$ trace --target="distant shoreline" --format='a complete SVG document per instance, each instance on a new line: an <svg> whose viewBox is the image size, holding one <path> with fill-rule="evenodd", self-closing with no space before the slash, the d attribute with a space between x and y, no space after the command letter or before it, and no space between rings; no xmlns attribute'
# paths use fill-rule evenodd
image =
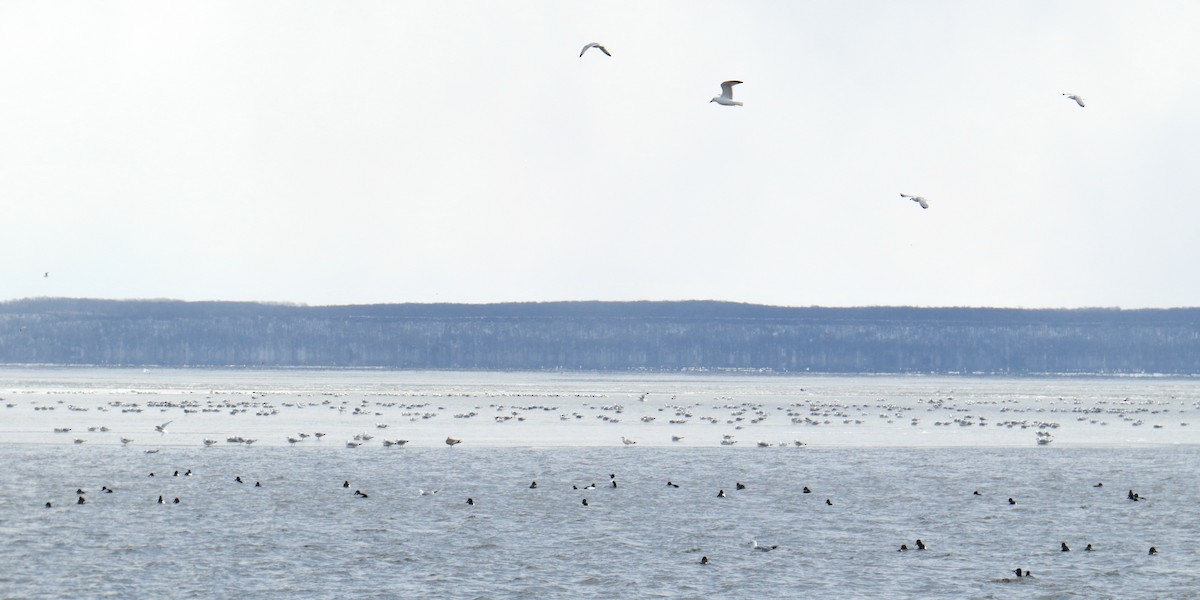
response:
<svg viewBox="0 0 1200 600"><path fill-rule="evenodd" d="M857 308L787 308L725 302L562 302L474 305L452 304L405 304L317 307L239 302L190 302L155 300L32 299L0 303L0 364L190 367L287 368L634 373L638 372L792 374L912 374L916 375L1161 377L1200 376L1200 309L1037 309L871 307Z"/></svg>
<svg viewBox="0 0 1200 600"><path fill-rule="evenodd" d="M793 378L862 378L867 379L896 377L903 378L988 379L1036 379L1059 380L1063 379L1172 380L1200 380L1200 374L1136 373L1026 373L1018 374L996 373L896 373L874 372L853 373L831 372L795 372L724 370L684 370L678 371L654 370L577 370L555 369L532 370L526 369L458 369L333 366L169 365L45 364L0 363L0 371L8 369L44 369L48 370L95 369L117 371L123 370L180 371L296 372L433 373L495 374L518 375L524 373L535 375L560 374L569 375L622 376L665 376L700 377Z"/></svg>

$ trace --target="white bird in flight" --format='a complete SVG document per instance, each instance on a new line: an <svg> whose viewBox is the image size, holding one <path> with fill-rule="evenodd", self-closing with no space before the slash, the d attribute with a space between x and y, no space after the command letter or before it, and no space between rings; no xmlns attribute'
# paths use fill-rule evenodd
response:
<svg viewBox="0 0 1200 600"><path fill-rule="evenodd" d="M174 421L169 421L160 425L156 425L155 428L156 431L160 432L160 434L165 434L167 426L171 424Z"/></svg>
<svg viewBox="0 0 1200 600"><path fill-rule="evenodd" d="M1080 96L1076 94L1063 93L1061 94L1074 101L1081 107L1085 107L1084 99Z"/></svg>
<svg viewBox="0 0 1200 600"><path fill-rule="evenodd" d="M921 196L917 196L905 194L901 193L900 196L911 200L919 204L923 210L929 207L927 200Z"/></svg>
<svg viewBox="0 0 1200 600"><path fill-rule="evenodd" d="M579 56L582 57L586 51L592 48L597 48L607 56L611 56L611 55L604 46L596 42L592 42L584 46L581 51Z"/></svg>
<svg viewBox="0 0 1200 600"><path fill-rule="evenodd" d="M733 86L743 83L741 81L729 80L721 83L722 95L714 97L709 102L716 102L721 105L728 106L743 106L742 102L733 100Z"/></svg>

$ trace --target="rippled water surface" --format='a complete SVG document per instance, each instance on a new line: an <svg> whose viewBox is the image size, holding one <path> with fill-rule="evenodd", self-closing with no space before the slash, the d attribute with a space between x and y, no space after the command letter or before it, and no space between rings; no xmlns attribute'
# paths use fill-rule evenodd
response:
<svg viewBox="0 0 1200 600"><path fill-rule="evenodd" d="M1196 568L1200 543L1200 450L1185 423L1195 411L1197 385L1188 381L1063 381L873 378L703 378L494 374L186 371L170 373L13 369L0 372L0 534L0 597L164 597L708 597L1188 597L1200 590ZM1003 420L1055 423L1051 445L1034 444L1035 425L994 425ZM376 437L355 448L345 447L350 435L370 431ZM289 444L286 436L324 430L328 436ZM261 437L254 446L224 441L231 434ZM832 403L853 418L822 417ZM411 437L407 446L384 448L379 441ZM929 550L896 552L920 538ZM665 424L685 404L693 416ZM1015 578L1014 567L1032 570L1034 578ZM453 448L442 443L448 434L465 439ZM779 548L754 552L749 540ZM152 426L172 420L165 435ZM252 410L229 414L242 401Z"/></svg>

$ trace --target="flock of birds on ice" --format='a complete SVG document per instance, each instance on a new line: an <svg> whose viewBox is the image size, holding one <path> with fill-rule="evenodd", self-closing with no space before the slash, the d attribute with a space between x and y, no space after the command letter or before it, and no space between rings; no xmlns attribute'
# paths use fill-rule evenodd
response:
<svg viewBox="0 0 1200 600"><path fill-rule="evenodd" d="M724 106L744 106L744 102L733 100L734 86L744 83L737 80L728 80L720 83L721 94L712 98L709 102ZM901 193L900 197L916 202L922 209L929 209L929 200L921 196ZM607 56L612 56L606 47L596 42L591 42L584 46L580 53L581 58L591 49L595 48ZM1081 108L1085 107L1084 98L1078 94L1070 93L1061 94L1071 100Z"/></svg>
<svg viewBox="0 0 1200 600"><path fill-rule="evenodd" d="M737 446L743 433L767 430L794 435L801 428L879 426L894 432L904 425L967 428L988 427L1030 431L1037 446L1050 444L1065 421L1102 427L1117 423L1156 430L1171 426L1188 427L1187 416L1200 402L1175 399L1096 399L1060 398L1028 404L1016 399L997 400L957 399L952 395L857 402L814 396L787 402L738 401L731 396L714 396L710 402L668 394L619 395L627 400L600 394L517 393L432 395L419 402L400 401L388 396L415 399L410 394L372 393L353 399L350 392L310 393L250 391L209 391L203 399L181 399L177 393L136 392L100 402L71 403L41 395L22 403L0 398L4 409L20 411L23 405L37 413L52 413L61 409L73 416L53 427L52 433L68 435L75 445L98 441L102 444L180 445L180 436L166 437L178 420L195 415L227 415L238 420L248 416L269 418L317 409L337 413L328 431L298 432L266 440L266 445L323 445L330 430L346 436L345 446L353 449L369 444L400 448L411 440L386 434L407 427L411 433L426 433L449 416L458 421L490 421L496 424L527 423L545 434L557 425L568 427L610 425L619 430L610 439L628 447L639 444L636 429L650 436L650 445ZM211 430L218 429L226 444L253 445L260 439L244 434L245 430L262 431L262 427L239 427L235 422L216 424L209 419L188 427L187 437L209 432L195 442L210 447L221 443ZM94 419L85 413L137 417L148 410L175 417L146 427L143 436L134 428L87 424L87 438L76 424ZM798 448L808 444L796 438L778 441L761 439L749 443L761 448ZM493 401L522 398L565 400L568 405ZM449 434L443 444L454 447L465 440ZM697 425L714 425L707 431L697 431ZM477 426L457 428L478 434ZM416 445L429 444L427 434ZM479 399L492 400L485 408Z"/></svg>
<svg viewBox="0 0 1200 600"><path fill-rule="evenodd" d="M300 411L318 411L304 422L319 421L345 432L347 422L359 424L345 446L355 449L371 442L393 448L405 447L410 441L385 435L391 429L455 432L434 442L451 448L474 441L442 425L449 419L479 421L498 428L525 422L540 432L555 426L612 430L613 446L637 447L639 434L670 436L651 441L667 447L692 436L705 436L724 447L738 445L737 435L784 420L785 429L870 426L872 422L901 432L931 419L935 427L952 427L974 432L983 428L1028 431L1041 446L1049 442L1050 433L1075 421L1101 427L1117 422L1140 428L1149 420L1155 429L1183 417L1200 407L1200 402L1171 397L1162 399L1072 398L963 400L941 393L930 398L881 399L855 402L830 397L782 398L769 402L739 401L729 396L699 398L666 392L618 393L491 392L482 394L447 392L321 392L236 390L145 392L129 390L112 396L102 392L29 392L34 398L0 400L0 406L9 411L33 409L43 421L68 417L76 423L116 417L133 428L127 430L112 419L107 426L87 425L88 432L103 437L101 443L143 446L145 454L159 454L157 444L187 436L193 440L200 422L230 432L249 420L264 424L297 416ZM175 488L154 483L151 488L117 490L111 482L95 481L76 488L75 505L103 504L108 493L139 493L147 503L188 506L188 496L169 493ZM191 468L173 467L165 472L142 474L142 481L198 476L252 489L273 485L239 473L193 473ZM579 495L576 501L583 511L596 504L593 490L627 488L614 472L601 484L573 485L568 482L529 482L528 489L568 489ZM312 445L332 450L342 443L328 444L326 430L290 434L266 443L278 446ZM754 492L741 481L730 481L728 486L702 491L718 500ZM354 498L368 502L376 492L339 476L330 486L339 486ZM1015 507L1022 499L977 491L963 493ZM803 440L794 439L779 442L757 441L755 447L795 448L808 446ZM899 545L899 552L920 552L937 541L926 538ZM776 551L781 545L750 540L748 551L756 553ZM225 444L247 446L259 440L230 434ZM488 501L473 494L459 500L471 510ZM1120 502L1140 503L1151 500L1131 489ZM839 505L835 492L819 502L830 511ZM1010 572L1022 581L1035 575L1023 566ZM446 495L442 488L417 489L418 496ZM53 431L68 440L73 428L62 424ZM656 485L674 489L688 482L669 479ZM484 428L463 425L457 429L485 436ZM93 398L75 403L58 396L73 394ZM1118 498L1096 483L1097 492L1116 502ZM45 501L46 509L58 509L63 499ZM203 437L203 446L218 446L218 439ZM830 493L802 487L801 494ZM1082 551L1105 551L1089 544ZM1006 576L995 581L1014 582L1019 579ZM152 422L146 412L164 416ZM706 555L698 564L715 564ZM1060 551L1071 551L1065 541ZM812 393L800 388L798 396ZM185 424L186 434L175 429ZM205 398L185 398L192 393ZM435 443L425 435L424 444Z"/></svg>
<svg viewBox="0 0 1200 600"><path fill-rule="evenodd" d="M730 424L747 417L751 421L759 421L767 418L768 414L752 403L724 404L724 408L732 409ZM615 489L625 487L618 482L617 473L611 473L604 485L599 486L592 482L585 486L572 485L570 490L582 494L580 505L585 510L591 505L588 501L588 492L596 490L601 487ZM232 410L235 414L256 408L263 415L277 414L276 410L268 403L244 403L224 402L220 409L215 407L210 409ZM437 414L427 412L428 404L411 404L381 403L393 408L398 407L406 409L410 419L430 419ZM73 504L80 505L89 504L88 498L99 495L116 493L116 489L105 484L89 496L89 491L81 487L75 488L76 499ZM168 498L156 490L151 492L146 502L171 505L186 504L185 500L178 497ZM734 494L749 493L749 487L737 480L730 488L731 492L726 492L725 488L720 488L712 495L718 498L730 498ZM151 471L145 478L192 478L194 474L192 469L175 468L169 475L165 473L158 475ZM1003 427L1058 427L1053 422L1021 420L1004 422ZM227 476L230 485L254 487L263 487L262 481L255 481L250 485L251 478L243 479L240 473ZM748 543L751 552L771 552L780 548L779 544L765 545L751 538ZM518 408L494 403L493 407L505 415L495 418L500 422L514 418L521 418L509 408ZM929 546L921 539L917 539L911 548L906 544L899 545L898 552L918 552L928 550ZM113 402L109 409L120 408L126 412L139 412L145 408L132 403ZM297 437L288 437L288 443L293 444L300 443L309 438L319 439L325 436L323 432L308 434L302 433ZM170 420L156 425L151 429L160 436L167 436L170 427L176 420ZM986 425L986 422L979 422L972 415L957 419L960 426ZM443 488L418 488L415 493L423 497L436 496ZM1130 489L1126 495L1128 502L1147 502L1148 498ZM352 408L354 413L380 415L369 408L366 401L361 401L360 406ZM373 437L365 433L346 444L355 448ZM1011 571L1016 577L1025 578L1034 576L1032 570L1017 568ZM164 408L163 403L154 402L157 408L163 410L185 408L187 403L173 403ZM228 443L253 444L254 440L235 436L227 439ZM358 488L354 488L353 497L361 499L371 498L371 494ZM445 445L453 446L463 443L461 438L446 437L444 441ZM339 485L346 490L354 487L347 478L339 484L332 481L330 485ZM557 408L545 406L537 406L520 407L527 410L556 410ZM406 440L384 440L384 446L407 444ZM540 486L538 481L529 481L528 490L538 490L547 486ZM321 404L343 411L347 406L332 406L333 402L325 399ZM624 436L619 438L625 446L635 445L636 441ZM467 497L464 503L471 508L477 505L475 497ZM793 420L800 422L811 420L811 416L793 416ZM1060 552L1071 552L1067 542L1063 540L1060 547ZM700 558L700 565L714 564L706 555ZM665 486L669 488L679 488L678 483L667 479ZM619 414L621 409L615 404L608 404L607 408ZM1104 482L1099 482L1091 487L1103 493ZM799 493L806 494L814 493L809 486L803 486ZM793 404L787 410L787 414L800 414L794 410L799 404ZM579 419L583 416L576 413L570 416L564 414L563 419ZM834 506L833 497L825 498L823 504L827 506ZM110 432L109 427L90 427L90 430ZM1085 553L1099 550L1088 543L1084 549ZM1008 505L1015 506L1019 501L1010 496L1007 500ZM680 415L688 412L688 408L674 406ZM54 499L44 505L45 509L55 509ZM1126 410L1115 410L1125 419L1133 419L1126 414ZM972 492L972 496L981 498L986 495L977 490ZM996 582L1014 582L1013 578L997 578ZM1151 546L1147 554L1158 554L1157 547ZM205 439L204 445L216 445L215 440ZM830 407L810 407L817 413ZM132 439L121 437L121 444L131 443ZM934 410L941 407L941 401L928 408ZM798 441L791 444L779 444L780 446L789 445L804 446ZM145 450L146 454L157 454L158 450ZM14 408L15 403L6 403L6 408ZM731 435L726 433L725 442L730 442ZM880 414L881 418L900 415ZM1038 430L1039 440L1044 434L1043 430ZM646 401L647 394L643 394L639 400ZM59 428L58 432L67 433L66 428ZM385 424L378 424L377 428L386 428ZM93 498L90 504L95 504L99 501ZM460 414L460 418L469 418L469 416ZM44 409L53 409L53 407L37 407ZM157 499L149 499L157 493ZM771 444L760 443L761 447ZM348 400L340 404L349 404ZM673 437L677 440L683 438Z"/></svg>

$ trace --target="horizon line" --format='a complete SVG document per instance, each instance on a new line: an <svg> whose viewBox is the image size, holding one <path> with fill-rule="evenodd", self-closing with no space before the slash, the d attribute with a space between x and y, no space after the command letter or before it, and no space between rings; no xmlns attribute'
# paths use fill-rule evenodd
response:
<svg viewBox="0 0 1200 600"><path fill-rule="evenodd" d="M769 304L737 300L702 299L574 300L515 300L482 302L428 301L397 301L315 304L304 302L277 300L188 299L161 297L149 298L108 298L90 297L36 296L0 300L0 305L40 301L70 301L93 302L144 303L150 302L196 304L251 304L305 308L342 308L368 306L476 306L480 307L506 305L557 304L721 304L784 309L879 309L883 308L928 309L932 310L945 309L1035 311L1099 310L1118 311L1184 310L1200 308L1200 305L1182 306L1155 306L1133 307L1091 305L1087 306L1036 306L934 305L891 304L828 305L817 304L801 305Z"/></svg>

